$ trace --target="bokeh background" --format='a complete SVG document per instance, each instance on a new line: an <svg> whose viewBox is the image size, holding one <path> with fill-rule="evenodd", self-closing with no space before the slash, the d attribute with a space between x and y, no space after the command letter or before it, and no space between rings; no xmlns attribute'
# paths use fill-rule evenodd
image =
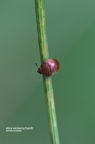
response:
<svg viewBox="0 0 95 144"><path fill-rule="evenodd" d="M56 110L58 125L60 141L61 144L95 144L95 0L82 0L78 1L74 0L59 0L61 1L53 0L45 0L46 15L47 25L47 32L50 57L57 58L60 62L60 70L57 74L52 77L55 97ZM43 86L43 81L38 81L38 75L36 71L37 69L34 63L37 62L40 66L40 60L38 43L34 0L0 0L0 144L45 144L50 144L49 128L48 125L46 103ZM6 133L6 127L33 127L33 131L24 131L20 133Z"/></svg>

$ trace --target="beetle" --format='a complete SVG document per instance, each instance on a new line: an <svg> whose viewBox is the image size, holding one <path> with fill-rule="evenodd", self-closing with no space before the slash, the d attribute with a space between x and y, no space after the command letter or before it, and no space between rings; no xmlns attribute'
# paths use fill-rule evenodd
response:
<svg viewBox="0 0 95 144"><path fill-rule="evenodd" d="M43 61L37 71L39 74L43 74L43 75L48 77L54 75L59 69L59 64L58 60L51 58L53 59L47 59ZM38 67L37 63L35 63L37 67Z"/></svg>

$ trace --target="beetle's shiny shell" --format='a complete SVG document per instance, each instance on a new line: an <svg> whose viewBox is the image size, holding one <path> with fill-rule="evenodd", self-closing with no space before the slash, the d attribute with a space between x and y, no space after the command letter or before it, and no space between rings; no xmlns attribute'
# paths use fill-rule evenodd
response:
<svg viewBox="0 0 95 144"><path fill-rule="evenodd" d="M38 68L38 73L42 74L46 76L50 76L56 73L59 69L59 62L55 59L46 59L48 60L44 60L41 65L39 69Z"/></svg>

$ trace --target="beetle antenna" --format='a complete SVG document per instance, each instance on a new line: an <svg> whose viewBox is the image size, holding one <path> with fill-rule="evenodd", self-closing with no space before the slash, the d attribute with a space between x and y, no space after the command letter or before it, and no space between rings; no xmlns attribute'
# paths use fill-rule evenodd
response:
<svg viewBox="0 0 95 144"><path fill-rule="evenodd" d="M39 76L38 78L39 82L41 80L41 76ZM39 68L37 63L36 62L35 64L37 67L38 70Z"/></svg>
<svg viewBox="0 0 95 144"><path fill-rule="evenodd" d="M38 64L36 62L35 64L39 70Z"/></svg>
<svg viewBox="0 0 95 144"><path fill-rule="evenodd" d="M38 78L39 82L41 80L41 76L39 76Z"/></svg>

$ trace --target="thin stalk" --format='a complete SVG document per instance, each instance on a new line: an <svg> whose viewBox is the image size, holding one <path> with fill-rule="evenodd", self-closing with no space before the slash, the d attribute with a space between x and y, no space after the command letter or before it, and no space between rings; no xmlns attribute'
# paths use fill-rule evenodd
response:
<svg viewBox="0 0 95 144"><path fill-rule="evenodd" d="M56 115L55 107L54 98L53 89L51 77L47 77L43 76L43 81L45 92L47 105L48 113L48 117L50 128L51 143L54 144L60 144L59 139L57 124ZM44 0L35 0L35 5L36 17L37 25L38 35L39 47L40 53L41 63L44 59L48 59L49 58L49 54L47 41L46 28L46 22L45 13L44 4Z"/></svg>

